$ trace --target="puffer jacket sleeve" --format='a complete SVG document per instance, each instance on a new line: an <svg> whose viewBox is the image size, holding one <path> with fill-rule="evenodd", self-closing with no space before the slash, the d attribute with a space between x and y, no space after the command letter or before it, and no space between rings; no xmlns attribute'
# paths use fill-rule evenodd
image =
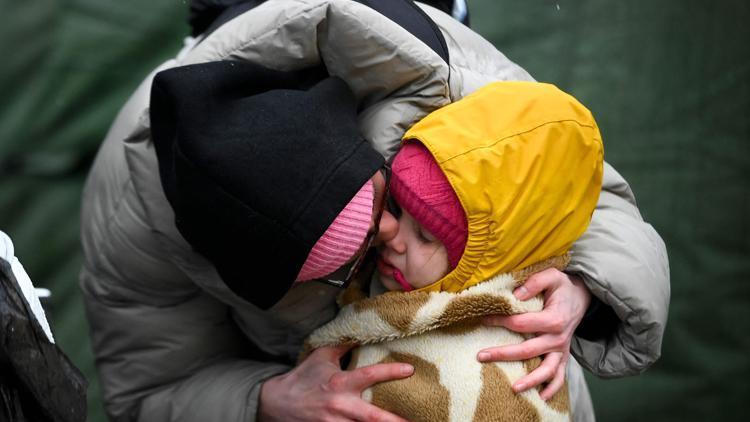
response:
<svg viewBox="0 0 750 422"><path fill-rule="evenodd" d="M103 279L88 279L91 275L85 271L82 279L88 319L92 329L92 340L97 357L97 366L104 393L107 413L111 421L179 421L184 422L215 421L255 421L261 384L267 379L289 370L289 366L269 361L262 362L252 359L251 348L244 343L243 337L232 322L226 307L206 295L200 293L172 303L148 304L134 302L124 297L117 303L111 294L104 300L100 291L96 296L88 288L106 284Z"/></svg>
<svg viewBox="0 0 750 422"><path fill-rule="evenodd" d="M613 312L616 316L614 327L608 330L599 330L600 334L593 336L575 336L570 350L580 364L598 376L606 378L638 374L646 369L659 358L664 330L666 325L670 293L668 260L664 243L652 226L644 222L638 210L633 193L625 180L610 165L605 163L604 178L599 201L588 229L572 248L572 260L568 270L580 274L593 295L599 300L604 310L594 315L592 323L602 322L595 319Z"/></svg>
<svg viewBox="0 0 750 422"><path fill-rule="evenodd" d="M139 142L147 133L140 124L150 88L150 76L133 95L118 116L103 143L87 181L82 200L81 235L84 257L80 283L107 414L111 421L254 421L260 386L265 379L289 370L288 366L260 356L239 327L234 317L235 307L229 300L221 300L196 283L193 275L174 263L174 258L160 238L164 236L155 226L158 221L170 219L163 210L156 216L147 212L143 199L147 195L158 195L160 187L155 170L140 186L150 186L147 192L138 189L132 170L136 168L127 164L125 144L134 143L149 151L148 142Z"/></svg>
<svg viewBox="0 0 750 422"><path fill-rule="evenodd" d="M262 381L289 369L279 365L269 365L251 361L230 360L220 362L199 371L187 379L172 385L146 398L141 404L139 420L176 421L194 422L205 421L255 421Z"/></svg>

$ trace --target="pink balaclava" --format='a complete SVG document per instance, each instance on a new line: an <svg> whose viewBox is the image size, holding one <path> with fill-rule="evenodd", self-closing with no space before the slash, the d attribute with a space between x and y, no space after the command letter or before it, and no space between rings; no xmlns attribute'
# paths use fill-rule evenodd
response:
<svg viewBox="0 0 750 422"><path fill-rule="evenodd" d="M373 183L370 178L338 215L312 248L295 281L300 282L320 278L332 273L341 267L353 257L362 246L371 225L374 197Z"/></svg>

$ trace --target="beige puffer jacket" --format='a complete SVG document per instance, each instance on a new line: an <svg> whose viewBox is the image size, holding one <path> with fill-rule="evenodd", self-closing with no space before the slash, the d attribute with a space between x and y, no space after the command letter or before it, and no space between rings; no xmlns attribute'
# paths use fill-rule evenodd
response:
<svg viewBox="0 0 750 422"><path fill-rule="evenodd" d="M325 64L329 72L347 81L361 103L360 127L363 134L385 157L393 154L404 131L431 111L462 97L493 80L531 80L530 76L475 33L443 13L425 7L444 35L450 54L450 66L423 43L391 21L363 5L349 0L280 0L267 2L233 19L150 74L123 107L107 135L92 168L83 195L81 230L84 255L81 284L108 415L115 421L254 421L261 382L291 368L306 335L335 316L336 288L314 282L297 285L277 305L264 312L234 295L223 283L210 263L192 251L175 227L172 212L161 189L155 154L149 138L148 99L153 73L168 67L215 60L250 60L281 71ZM642 221L627 183L610 167L606 165L601 199L589 230L574 247L570 269L581 273L592 292L615 311L621 322L609 335L588 339L574 338L573 355L598 376L611 377L639 373L659 357L669 298L668 266L664 245L651 226ZM571 364L568 374L573 413L582 419L593 417L579 366ZM261 285L269 280L248 280Z"/></svg>

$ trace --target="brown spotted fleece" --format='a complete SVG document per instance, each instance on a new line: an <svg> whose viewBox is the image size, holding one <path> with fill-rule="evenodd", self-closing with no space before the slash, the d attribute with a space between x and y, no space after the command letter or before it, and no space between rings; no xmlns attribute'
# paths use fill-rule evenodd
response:
<svg viewBox="0 0 750 422"><path fill-rule="evenodd" d="M539 357L526 361L481 363L476 360L477 351L486 347L517 344L525 340L524 335L499 327L485 327L479 322L482 316L494 314L506 315L540 311L544 305L540 296L521 303L512 294L513 289L533 273L549 267L563 268L567 262L567 256L547 261L530 269L512 274L504 274L457 293L441 292L390 292L371 298L363 298L350 294L342 296L355 301L345 305L334 320L315 331L306 342L306 351L327 345L354 344L359 346L353 351L352 368L387 362L404 362L415 366L415 373L409 378L377 384L363 393L364 399L411 421L455 421L567 421L571 419L566 385L547 403L540 398L538 388L517 394L512 391L511 384L541 364Z"/></svg>

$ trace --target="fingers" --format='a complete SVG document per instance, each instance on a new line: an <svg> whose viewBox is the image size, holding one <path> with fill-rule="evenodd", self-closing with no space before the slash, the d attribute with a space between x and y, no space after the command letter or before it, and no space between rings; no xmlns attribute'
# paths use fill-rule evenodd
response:
<svg viewBox="0 0 750 422"><path fill-rule="evenodd" d="M414 369L411 365L399 363L389 363L385 364L377 364L355 369L350 371L344 371L334 374L330 379L327 386L334 391L349 391L359 393L369 387L377 383L404 378L409 376L413 373Z"/></svg>
<svg viewBox="0 0 750 422"><path fill-rule="evenodd" d="M307 359L318 359L337 363L346 353L354 347L354 345L342 345L338 346L331 346L321 347L313 351Z"/></svg>
<svg viewBox="0 0 750 422"><path fill-rule="evenodd" d="M345 420L388 422L409 422L402 418L379 408L358 397L350 396L337 396L328 401L326 409L329 413L342 416Z"/></svg>
<svg viewBox="0 0 750 422"><path fill-rule="evenodd" d="M559 365L553 379L540 394L541 398L546 401L553 397L564 385L565 378L566 364L567 363L564 359Z"/></svg>
<svg viewBox="0 0 750 422"><path fill-rule="evenodd" d="M544 311L540 312L533 312L508 316L490 316L483 319L484 324L490 326L501 326L518 333L561 333L565 328L565 322L559 313L553 312Z"/></svg>
<svg viewBox="0 0 750 422"><path fill-rule="evenodd" d="M515 382L512 387L515 392L518 393L525 391L553 379L557 374L560 367L564 369L564 365L560 365L564 353L554 352L546 355L539 367ZM559 390L559 385L556 391Z"/></svg>
<svg viewBox="0 0 750 422"><path fill-rule="evenodd" d="M527 300L547 290L557 286L561 281L565 274L554 268L550 268L543 271L531 275L523 285L514 290L513 295L520 300Z"/></svg>
<svg viewBox="0 0 750 422"><path fill-rule="evenodd" d="M539 356L549 352L561 350L560 346L556 340L557 336L540 336L525 341L519 344L488 348L482 350L478 353L477 358L480 362L501 361L511 361L524 360Z"/></svg>
<svg viewBox="0 0 750 422"><path fill-rule="evenodd" d="M361 399L361 392L376 383L404 378L411 375L415 369L410 365L399 363L390 363L386 364L377 364L348 371L338 372L331 377L327 384L322 387L333 393L326 405L326 412L344 417L348 420L365 421L404 422L408 421L381 409Z"/></svg>

